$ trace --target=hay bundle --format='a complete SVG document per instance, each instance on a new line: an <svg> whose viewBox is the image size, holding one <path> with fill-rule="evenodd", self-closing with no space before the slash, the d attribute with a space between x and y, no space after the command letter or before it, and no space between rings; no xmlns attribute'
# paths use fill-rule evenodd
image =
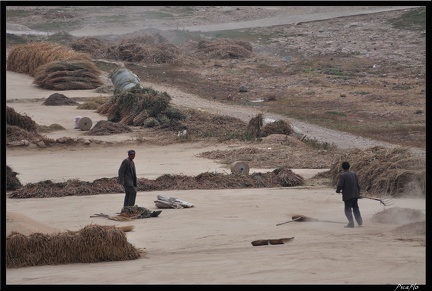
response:
<svg viewBox="0 0 432 291"><path fill-rule="evenodd" d="M273 134L282 134L289 135L292 133L292 129L290 124L283 120L278 120L273 122L265 124L262 129L261 136L265 137L270 135Z"/></svg>
<svg viewBox="0 0 432 291"><path fill-rule="evenodd" d="M107 47L107 58L116 59L129 62L137 62L160 63L171 63L175 61L179 53L179 49L174 45L158 39L148 36L146 37L142 37L123 39L117 44L112 45Z"/></svg>
<svg viewBox="0 0 432 291"><path fill-rule="evenodd" d="M35 76L36 70L42 65L44 65L54 61L65 60L82 60L91 63L92 61L91 57L87 54L77 52L65 46L47 42L37 42L13 47L10 51L7 60L7 69L15 72L28 74L31 76Z"/></svg>
<svg viewBox="0 0 432 291"><path fill-rule="evenodd" d="M81 59L77 59L73 60L62 60L50 62L42 65L37 68L34 74L35 78L33 82L35 84L42 88L53 90L76 90L80 89L84 90L89 89L94 89L104 84L103 83L100 78L101 72L91 60Z"/></svg>
<svg viewBox="0 0 432 291"><path fill-rule="evenodd" d="M71 44L71 48L77 51L86 53L90 54L93 58L105 58L107 54L107 45L101 40L97 38L93 37L81 37L74 40Z"/></svg>
<svg viewBox="0 0 432 291"><path fill-rule="evenodd" d="M52 94L41 104L50 106L69 105L78 105L79 103L75 101L70 99L66 96L63 94L57 93L53 93L55 94Z"/></svg>
<svg viewBox="0 0 432 291"><path fill-rule="evenodd" d="M400 196L404 195L415 196L426 196L426 167L424 159L415 156L406 148L401 147L393 148L388 148L377 146L362 151L357 149L348 151L335 160L330 169L330 173L332 180L332 184L336 186L341 170L341 165L343 161L349 161L351 165L351 170L357 173L361 189L377 196Z"/></svg>
<svg viewBox="0 0 432 291"><path fill-rule="evenodd" d="M6 106L6 124L8 125L17 126L27 131L36 133L37 129L37 124L28 116L17 113L12 107Z"/></svg>
<svg viewBox="0 0 432 291"><path fill-rule="evenodd" d="M274 174L276 174L279 184L284 187L299 186L300 186L304 185L304 181L303 177L297 174L296 174L289 169L285 167L281 167L274 170Z"/></svg>
<svg viewBox="0 0 432 291"><path fill-rule="evenodd" d="M198 52L207 56L211 58L220 59L232 59L247 58L252 55L252 46L249 42L224 38L223 39L211 40L203 40L198 43Z"/></svg>
<svg viewBox="0 0 432 291"><path fill-rule="evenodd" d="M6 166L6 189L7 191L14 190L18 189L22 187L22 184L16 176L20 173L18 173L12 170L12 168L7 165Z"/></svg>
<svg viewBox="0 0 432 291"><path fill-rule="evenodd" d="M112 122L120 122L126 125L143 125L145 121L151 118L155 118L158 124L166 124L178 121L178 118L182 119L185 115L177 114L170 114L171 110L170 104L171 97L166 92L160 93L150 88L144 88L134 87L128 90L116 91L116 94L106 103L110 104L99 107L97 111L100 114L107 112L108 120ZM147 115L147 117L142 124L136 122L140 119L135 119L139 114L141 118Z"/></svg>
<svg viewBox="0 0 432 291"><path fill-rule="evenodd" d="M55 265L73 263L90 263L108 261L120 261L136 259L140 257L140 251L128 242L125 233L118 228L111 228L95 225L89 225L76 232L70 231L49 235L40 233L36 233L26 236L16 232L12 232L6 239L6 268L17 268L30 266L51 265Z"/></svg>

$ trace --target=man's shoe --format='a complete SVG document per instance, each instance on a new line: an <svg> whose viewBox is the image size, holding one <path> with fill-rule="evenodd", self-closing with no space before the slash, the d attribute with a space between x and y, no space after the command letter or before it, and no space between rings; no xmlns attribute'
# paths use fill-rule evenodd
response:
<svg viewBox="0 0 432 291"><path fill-rule="evenodd" d="M156 217L163 211L153 211L150 215L150 217Z"/></svg>
<svg viewBox="0 0 432 291"><path fill-rule="evenodd" d="M347 228L354 228L354 225L352 224L347 224L347 225L343 227Z"/></svg>

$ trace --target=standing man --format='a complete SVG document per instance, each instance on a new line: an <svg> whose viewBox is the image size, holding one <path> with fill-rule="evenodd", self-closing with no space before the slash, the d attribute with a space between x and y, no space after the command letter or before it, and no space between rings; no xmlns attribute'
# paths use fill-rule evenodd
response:
<svg viewBox="0 0 432 291"><path fill-rule="evenodd" d="M342 166L343 172L340 176L337 184L336 193L340 193L342 190L342 199L344 202L344 208L345 214L348 220L348 224L344 227L353 228L354 226L353 214L354 212L354 217L359 226L361 226L363 222L359 208L358 204L358 200L360 196L360 188L357 175L356 173L349 170L350 166L349 162L342 162Z"/></svg>
<svg viewBox="0 0 432 291"><path fill-rule="evenodd" d="M128 150L128 158L123 160L118 171L118 182L124 186L125 194L124 202L124 206L134 206L135 204L136 196L137 192L135 187L137 187L137 179L135 165L133 160L135 157L135 150Z"/></svg>

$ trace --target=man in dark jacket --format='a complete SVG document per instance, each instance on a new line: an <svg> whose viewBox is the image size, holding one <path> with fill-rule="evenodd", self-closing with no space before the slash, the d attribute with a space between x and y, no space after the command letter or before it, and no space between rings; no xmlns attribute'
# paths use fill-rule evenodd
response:
<svg viewBox="0 0 432 291"><path fill-rule="evenodd" d="M125 194L124 202L124 206L134 206L135 204L136 196L137 192L135 187L137 187L137 179L135 165L133 160L135 157L135 150L128 150L128 158L123 160L118 171L118 182L124 186Z"/></svg>
<svg viewBox="0 0 432 291"><path fill-rule="evenodd" d="M344 211L346 216L348 220L348 224L344 227L354 228L353 212L354 213L354 217L359 226L361 226L363 222L359 208L358 204L358 200L360 196L360 188L357 175L356 173L349 170L350 166L349 162L343 162L342 165L343 172L340 176L337 184L336 193L340 193L342 190L342 199L345 205Z"/></svg>

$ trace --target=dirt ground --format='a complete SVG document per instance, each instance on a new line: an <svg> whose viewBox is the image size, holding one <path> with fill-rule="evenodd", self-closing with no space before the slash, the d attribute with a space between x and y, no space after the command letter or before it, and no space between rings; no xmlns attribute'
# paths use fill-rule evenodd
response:
<svg viewBox="0 0 432 291"><path fill-rule="evenodd" d="M194 207L186 209L164 209L159 217L122 222L113 221L102 217L89 217L98 213L114 215L120 211L124 197L123 193L53 198L6 199L6 234L16 231L28 235L38 232L51 233L80 229L89 224L112 225L134 225L134 230L126 234L129 242L138 248L144 248L146 253L136 260L87 264L71 264L6 269L6 285L123 284L160 284L165 285L240 284L244 285L269 284L336 284L421 285L426 284L426 233L408 226L412 223L421 223L426 212L426 199L405 197L393 199L395 204L385 207L375 200L363 199L359 202L364 222L364 226L348 229L343 227L346 223L341 198L334 188L313 182L313 175L327 169L297 167L292 170L307 180L306 186L267 189L160 191L138 192L137 205L156 210L154 202L160 193L192 203ZM47 179L58 182L73 179L89 181L104 177L114 177L122 160L130 148L135 149L138 177L155 178L165 174L196 175L203 172L229 172L229 165L198 157L199 152L241 148L245 144L200 142L161 145L137 139L136 131L131 133L96 137L100 141L81 146L58 146L52 149L33 146L8 147L6 151L6 163L19 173L18 177L23 184L39 182ZM7 71L6 103L18 112L25 113L40 125L61 124L65 130L46 133L49 138L71 137L76 138L85 137L82 131L73 128L75 115L88 116L94 123L107 118L92 111L78 109L74 106L42 106L42 101L54 92L34 87L30 76ZM170 94L188 105L215 112L211 102L198 102L193 95L171 87ZM294 237L292 241L279 245L251 246L253 240L286 238ZM61 92L69 97L89 98L104 95L90 90L74 90ZM317 218L319 222L294 222L276 225L290 220L295 213ZM379 221L376 216L390 209L396 210L390 219ZM301 127L302 123L297 123L309 136L326 128ZM423 214L415 218L404 215L411 210ZM204 17L197 17L192 24L205 25ZM157 89L166 87L158 83L142 82ZM365 146L384 143L364 139ZM251 168L251 172L269 171L265 168ZM255 112L246 111L246 117L255 117ZM296 145L292 144L287 151L296 152ZM186 26L192 23L185 20L178 24ZM269 8L255 11L266 11L265 16L269 16ZM252 20L251 14L244 16L244 20ZM352 136L352 140L363 141L360 137ZM315 9L304 13L322 12ZM270 151L273 144L266 144Z"/></svg>

